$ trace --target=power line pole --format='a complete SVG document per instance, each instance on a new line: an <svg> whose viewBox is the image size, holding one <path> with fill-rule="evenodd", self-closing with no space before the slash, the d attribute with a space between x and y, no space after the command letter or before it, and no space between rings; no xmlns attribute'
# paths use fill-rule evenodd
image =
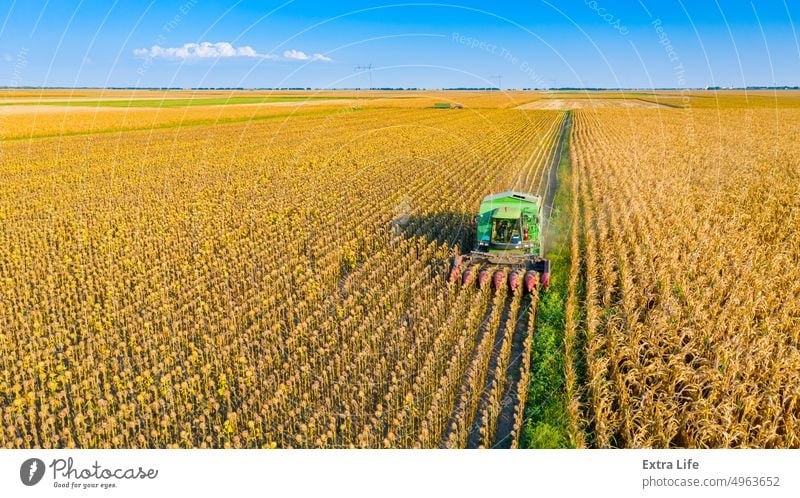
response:
<svg viewBox="0 0 800 498"><path fill-rule="evenodd" d="M494 78L498 80L498 90L502 90L502 75L498 74L500 75L496 75L490 76L490 78Z"/></svg>
<svg viewBox="0 0 800 498"><path fill-rule="evenodd" d="M369 89L372 89L373 85L372 80L372 74L373 66L371 62L370 64L365 66L361 65L355 66L354 71L358 72L359 71L364 71L368 72L369 78Z"/></svg>

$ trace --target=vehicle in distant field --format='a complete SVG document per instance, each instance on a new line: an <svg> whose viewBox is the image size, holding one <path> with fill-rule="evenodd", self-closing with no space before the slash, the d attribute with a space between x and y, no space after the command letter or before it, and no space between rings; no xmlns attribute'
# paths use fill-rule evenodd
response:
<svg viewBox="0 0 800 498"><path fill-rule="evenodd" d="M485 288L491 274L495 289L507 284L513 290L520 289L520 283L526 292L532 292L540 284L544 290L548 288L550 277L550 261L543 257L542 214L542 197L535 195L511 191L486 196L481 203L475 219L477 226L476 234L477 242L476 247L468 254L455 256L451 267L450 281L454 282L460 279L463 285L471 285L475 280L480 288Z"/></svg>

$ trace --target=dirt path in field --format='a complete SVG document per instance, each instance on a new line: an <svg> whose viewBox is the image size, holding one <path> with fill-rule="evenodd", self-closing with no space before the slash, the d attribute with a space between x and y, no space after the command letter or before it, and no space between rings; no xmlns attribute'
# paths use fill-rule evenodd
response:
<svg viewBox="0 0 800 498"><path fill-rule="evenodd" d="M516 107L516 109L527 110L562 110L585 109L616 108L652 108L669 107L656 103L639 99L617 98L586 98L582 99L568 98L553 98L551 99L542 99L527 103Z"/></svg>

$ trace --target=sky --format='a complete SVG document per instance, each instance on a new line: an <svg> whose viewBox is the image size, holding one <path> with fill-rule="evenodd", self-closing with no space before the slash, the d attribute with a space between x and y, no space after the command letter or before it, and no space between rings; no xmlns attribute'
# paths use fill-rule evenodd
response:
<svg viewBox="0 0 800 498"><path fill-rule="evenodd" d="M543 88L560 87L651 88L800 85L800 0L593 0L455 1L433 2L270 0L175 0L0 0L0 86L117 87L301 87L324 88L382 87L448 88L459 87Z"/></svg>

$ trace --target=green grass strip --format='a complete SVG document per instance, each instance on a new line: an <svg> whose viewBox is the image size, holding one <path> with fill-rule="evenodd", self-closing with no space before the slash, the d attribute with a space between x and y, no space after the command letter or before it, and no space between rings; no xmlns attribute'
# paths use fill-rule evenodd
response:
<svg viewBox="0 0 800 498"><path fill-rule="evenodd" d="M568 399L566 393L564 374L565 357L564 350L564 332L566 320L565 306L568 294L569 271L571 266L570 241L569 235L572 218L572 204L570 154L570 127L568 124L561 143L562 149L557 171L558 185L554 200L547 243L550 248L547 255L551 262L551 286L542 295L536 314L530 380L520 447L525 448L572 448L567 410ZM566 119L572 119L569 110Z"/></svg>

